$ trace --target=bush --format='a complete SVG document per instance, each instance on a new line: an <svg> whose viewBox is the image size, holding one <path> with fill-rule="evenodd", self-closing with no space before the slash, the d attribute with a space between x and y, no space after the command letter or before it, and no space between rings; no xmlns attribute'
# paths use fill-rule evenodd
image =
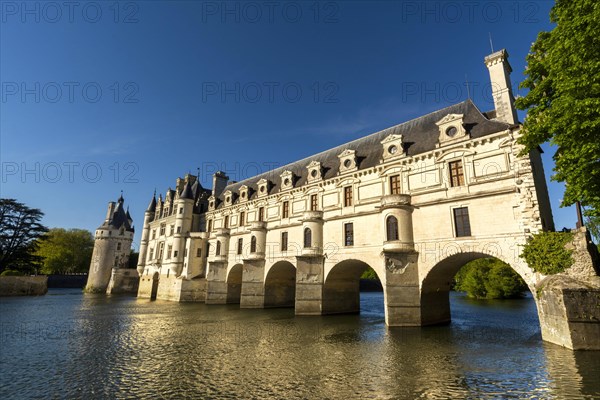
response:
<svg viewBox="0 0 600 400"><path fill-rule="evenodd" d="M573 234L569 232L542 232L534 235L525 245L520 257L524 259L530 268L537 272L547 275L551 275L562 272L568 268L573 264L573 260L571 256L572 250L565 249L565 245L569 242L573 240Z"/></svg>
<svg viewBox="0 0 600 400"><path fill-rule="evenodd" d="M21 276L25 275L21 272L16 270L6 270L1 273L0 272L0 276Z"/></svg>
<svg viewBox="0 0 600 400"><path fill-rule="evenodd" d="M472 261L464 265L455 277L455 290L459 291L466 292L469 297L481 299L492 299L515 298L522 297L524 293L529 289L520 276L507 264L497 259L487 258Z"/></svg>

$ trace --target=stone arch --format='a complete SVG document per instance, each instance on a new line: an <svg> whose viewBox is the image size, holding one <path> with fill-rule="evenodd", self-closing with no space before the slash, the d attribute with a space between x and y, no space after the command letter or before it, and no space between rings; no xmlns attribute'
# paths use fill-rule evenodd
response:
<svg viewBox="0 0 600 400"><path fill-rule="evenodd" d="M339 262L333 266L325 278L323 286L322 314L360 313L360 275L371 266L365 262L357 259L347 259ZM381 281L381 274L380 276L375 269L376 273Z"/></svg>
<svg viewBox="0 0 600 400"><path fill-rule="evenodd" d="M429 325L447 323L451 321L449 293L452 281L457 272L467 263L474 260L484 258L496 258L510 265L513 270L522 277L531 290L534 290L535 284L532 274L524 270L524 263L512 263L499 253L492 250L492 247L483 245L479 251L469 251L465 252L459 251L440 254L443 258L426 270L420 286L421 325Z"/></svg>
<svg viewBox="0 0 600 400"><path fill-rule="evenodd" d="M226 278L227 289L226 302L228 304L240 304L242 282L243 268L242 264L235 264L229 271Z"/></svg>
<svg viewBox="0 0 600 400"><path fill-rule="evenodd" d="M265 276L264 303L264 308L285 307L294 307L295 303L296 275L296 267L289 261L282 260L277 262L270 267Z"/></svg>

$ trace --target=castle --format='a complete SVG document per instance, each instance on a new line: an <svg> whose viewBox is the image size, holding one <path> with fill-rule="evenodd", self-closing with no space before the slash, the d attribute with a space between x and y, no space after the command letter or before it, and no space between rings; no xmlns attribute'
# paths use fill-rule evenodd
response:
<svg viewBox="0 0 600 400"><path fill-rule="evenodd" d="M446 321L450 318L447 294L452 275L469 259L492 255L509 263L532 286L537 278L518 256L518 247L532 233L554 227L539 149L522 157L517 140L521 128L514 105L507 52L503 50L484 58L491 77L495 110L483 112L467 100L240 182L230 182L222 172L214 174L212 190L204 189L193 174L178 179L174 188L151 200L144 217L138 271L141 276L138 297L213 303L239 303L242 308L292 306L298 314L322 314L358 311L358 278L367 267L373 267L382 282L386 295L386 320L389 325L420 325ZM450 264L439 273L433 271L440 262ZM438 304L433 310L422 306L429 302Z"/></svg>
<svg viewBox="0 0 600 400"><path fill-rule="evenodd" d="M214 173L212 189L202 188L197 176L187 175L163 196L154 194L144 216L137 270L123 268L133 236L132 219L123 208L123 198L110 204L105 223L96 231L96 243L87 287L89 291L132 292L141 298L213 304L237 303L243 308L293 307L296 315L318 315L360 312L359 276L370 267L375 271L383 287L385 321L388 326L423 326L451 321L449 294L452 278L466 262L479 258L495 257L511 265L535 294L543 339L573 349L600 349L600 325L595 296L600 293L600 279L595 275L584 229L577 231L572 245L577 251L571 275L546 277L532 270L520 256L524 244L532 234L554 227L539 147L525 155L517 141L522 130L514 105L507 52L503 49L484 58L490 75L495 110L481 112L470 99L240 182L230 182L223 172Z"/></svg>

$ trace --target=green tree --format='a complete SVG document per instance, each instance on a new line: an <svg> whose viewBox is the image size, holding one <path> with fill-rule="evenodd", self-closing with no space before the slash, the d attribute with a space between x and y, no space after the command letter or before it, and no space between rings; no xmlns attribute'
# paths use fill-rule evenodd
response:
<svg viewBox="0 0 600 400"><path fill-rule="evenodd" d="M139 252L136 252L132 249L130 252L130 256L128 262L128 268L133 269L137 268L137 266L139 258Z"/></svg>
<svg viewBox="0 0 600 400"><path fill-rule="evenodd" d="M43 265L41 271L45 274L62 274L80 272L87 272L89 268L94 244L93 236L88 230L74 229L67 230L60 228L53 228L48 233L45 238L39 241L39 247L36 254L43 259Z"/></svg>
<svg viewBox="0 0 600 400"><path fill-rule="evenodd" d="M379 278L374 270L370 267L363 272L360 278L360 279L379 280Z"/></svg>
<svg viewBox="0 0 600 400"><path fill-rule="evenodd" d="M600 216L600 3L596 0L556 0L549 19L556 24L552 31L540 33L527 58L526 78L519 87L529 89L529 94L516 100L517 109L528 110L519 142L525 146L524 153L528 151L547 141L557 146L553 180L565 182L566 188L562 202L562 206L569 206L580 200L582 205L589 207L588 216Z"/></svg>
<svg viewBox="0 0 600 400"><path fill-rule="evenodd" d="M469 297L484 299L496 299L521 297L528 287L519 275L507 264L497 259L491 258L473 260L464 265L455 277L455 290L466 292Z"/></svg>
<svg viewBox="0 0 600 400"><path fill-rule="evenodd" d="M551 275L562 272L573 265L572 250L567 250L564 245L573 240L573 234L569 232L539 232L528 239L520 256L525 260L530 268L537 272L547 275Z"/></svg>
<svg viewBox="0 0 600 400"><path fill-rule="evenodd" d="M0 273L7 269L15 270L23 272L34 272L40 259L34 255L37 248L37 239L41 238L47 231L46 227L39 222L44 215L41 210L30 208L14 199L0 199Z"/></svg>

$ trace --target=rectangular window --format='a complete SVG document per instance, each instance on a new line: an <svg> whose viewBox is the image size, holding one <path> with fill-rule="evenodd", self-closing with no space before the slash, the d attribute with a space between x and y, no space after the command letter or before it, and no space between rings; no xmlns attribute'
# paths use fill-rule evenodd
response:
<svg viewBox="0 0 600 400"><path fill-rule="evenodd" d="M344 205L345 207L352 206L353 198L352 187L350 186L346 187L344 187Z"/></svg>
<svg viewBox="0 0 600 400"><path fill-rule="evenodd" d="M154 248L150 248L149 257L148 256L148 261L152 260L154 255Z"/></svg>
<svg viewBox="0 0 600 400"><path fill-rule="evenodd" d="M169 245L168 248L167 255L167 259L170 259L171 258L172 250L172 245Z"/></svg>
<svg viewBox="0 0 600 400"><path fill-rule="evenodd" d="M156 229L153 229L152 232L152 239L155 239L156 237Z"/></svg>
<svg viewBox="0 0 600 400"><path fill-rule="evenodd" d="M202 250L200 246L198 249L197 247L196 256L197 257L201 257L202 253Z"/></svg>
<svg viewBox="0 0 600 400"><path fill-rule="evenodd" d="M344 224L344 240L345 246L351 246L354 244L353 237L353 223L348 223Z"/></svg>
<svg viewBox="0 0 600 400"><path fill-rule="evenodd" d="M164 246L164 242L161 242L159 246L159 250L157 259L160 260L164 259L163 258Z"/></svg>
<svg viewBox="0 0 600 400"><path fill-rule="evenodd" d="M239 223L239 226L244 226L245 224L245 212L241 211L243 212L240 212L239 221L240 219Z"/></svg>
<svg viewBox="0 0 600 400"><path fill-rule="evenodd" d="M281 237L281 251L287 251L288 249L288 232L282 232Z"/></svg>
<svg viewBox="0 0 600 400"><path fill-rule="evenodd" d="M457 208L453 209L454 221L455 227L456 237L466 237L471 236L471 231L469 218L468 207Z"/></svg>
<svg viewBox="0 0 600 400"><path fill-rule="evenodd" d="M237 254L240 255L242 254L243 246L243 238L239 238L238 241L237 250Z"/></svg>
<svg viewBox="0 0 600 400"><path fill-rule="evenodd" d="M463 170L462 161L458 160L458 161L449 162L450 178L451 187L456 187L464 185L464 175Z"/></svg>
<svg viewBox="0 0 600 400"><path fill-rule="evenodd" d="M316 211L317 209L317 196L316 194L312 194L310 198L310 210L312 211Z"/></svg>
<svg viewBox="0 0 600 400"><path fill-rule="evenodd" d="M174 225L170 225L170 235L171 237L174 233L174 227L175 229Z"/></svg>
<svg viewBox="0 0 600 400"><path fill-rule="evenodd" d="M225 216L224 221L224 228L228 228L229 222L229 216Z"/></svg>
<svg viewBox="0 0 600 400"><path fill-rule="evenodd" d="M178 226L177 229L177 233L181 233L181 226Z"/></svg>
<svg viewBox="0 0 600 400"><path fill-rule="evenodd" d="M165 224L161 224L160 227L160 236L164 236L165 234L166 225Z"/></svg>
<svg viewBox="0 0 600 400"><path fill-rule="evenodd" d="M174 251L174 253L173 257L176 258L177 258L178 254L178 251Z"/></svg>
<svg viewBox="0 0 600 400"><path fill-rule="evenodd" d="M209 220L208 223L207 232L209 232L209 234L212 230L212 220Z"/></svg>
<svg viewBox="0 0 600 400"><path fill-rule="evenodd" d="M390 194L400 194L400 177L399 175L395 175L390 177Z"/></svg>
<svg viewBox="0 0 600 400"><path fill-rule="evenodd" d="M179 214L182 214L184 209L183 208L179 208Z"/></svg>
<svg viewBox="0 0 600 400"><path fill-rule="evenodd" d="M258 221L264 221L264 207L260 207L259 209L258 216Z"/></svg>
<svg viewBox="0 0 600 400"><path fill-rule="evenodd" d="M284 201L282 205L282 218L288 218L289 216L289 203L288 201Z"/></svg>

